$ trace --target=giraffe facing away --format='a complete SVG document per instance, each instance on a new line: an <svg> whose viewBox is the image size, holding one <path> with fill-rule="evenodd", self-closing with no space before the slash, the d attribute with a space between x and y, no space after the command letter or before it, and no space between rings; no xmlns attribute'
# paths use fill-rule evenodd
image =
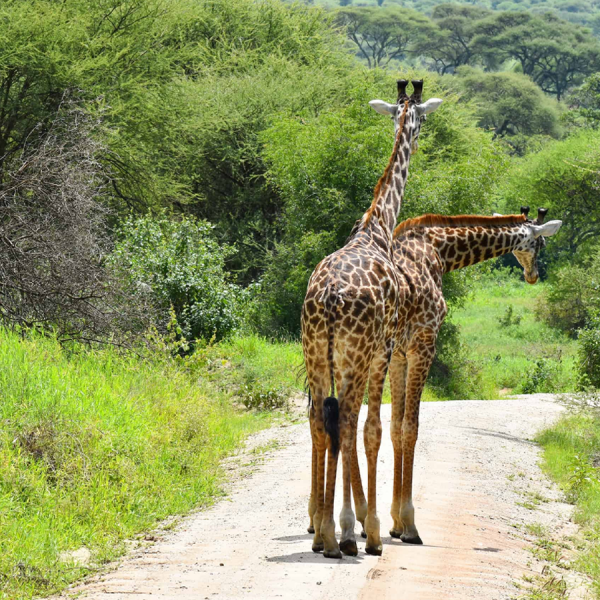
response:
<svg viewBox="0 0 600 600"><path fill-rule="evenodd" d="M312 444L312 476L309 509L311 524L309 531L314 532L313 550L331 558L339 558L342 554L357 555L354 531L355 519L351 503L351 465L358 415L368 379L371 394L381 394L391 356L398 315L398 278L392 260L392 240L405 186L411 152L416 148L422 120L442 103L437 98L421 103L422 81L413 81L413 96L406 95L407 80L398 83L398 101L395 106L376 99L370 103L374 109L393 118L395 126L395 143L389 163L376 187L372 204L355 226L345 246L320 262L311 276L301 313L302 343L311 400L309 415ZM370 409L364 436L368 459L368 511L366 501L358 508L367 536L366 552L380 555L382 550L375 498L376 465L381 436L380 415ZM342 532L340 545L336 539L333 513L338 451L342 450L343 505L340 517ZM327 456L327 484L325 488L325 468Z"/></svg>
<svg viewBox="0 0 600 600"><path fill-rule="evenodd" d="M537 220L528 220L529 207L522 207L520 215L496 215L492 217L467 215L457 216L426 215L400 223L394 232L393 252L396 271L399 282L399 316L394 348L389 370L392 404L391 436L394 452L394 480L391 513L394 525L389 534L407 543L422 544L415 522L412 497L413 464L418 431L420 397L435 353L436 338L448 310L442 292L442 277L445 273L512 252L524 269L524 277L531 285L538 281L537 258L540 250L546 245L545 238L555 234L563 223L558 220L543 223L547 210L539 208ZM355 445L352 463L352 486L356 505L362 503L364 499ZM372 400L369 394L369 411Z"/></svg>

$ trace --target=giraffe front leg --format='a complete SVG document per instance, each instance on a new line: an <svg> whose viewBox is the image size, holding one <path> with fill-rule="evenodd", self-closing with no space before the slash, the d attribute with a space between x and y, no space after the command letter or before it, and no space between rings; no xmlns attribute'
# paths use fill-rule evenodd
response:
<svg viewBox="0 0 600 600"><path fill-rule="evenodd" d="M415 448L418 436L420 399L435 351L435 335L427 335L407 351L406 406L402 426L402 459L403 463L402 472L401 503L400 515L404 531L400 539L407 544L423 544L415 524L414 509L412 498L412 489Z"/></svg>
<svg viewBox="0 0 600 600"><path fill-rule="evenodd" d="M400 516L401 498L402 474L402 424L405 407L406 361L405 356L395 353L390 364L389 374L392 402L392 412L390 433L394 452L394 475L393 494L390 514L393 520L393 526L390 532L391 537L400 539L404 531Z"/></svg>

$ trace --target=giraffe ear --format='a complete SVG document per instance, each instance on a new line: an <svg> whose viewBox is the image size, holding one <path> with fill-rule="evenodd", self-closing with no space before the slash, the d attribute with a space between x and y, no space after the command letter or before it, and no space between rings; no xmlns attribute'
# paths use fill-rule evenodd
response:
<svg viewBox="0 0 600 600"><path fill-rule="evenodd" d="M533 225L534 238L538 238L540 236L548 237L553 235L557 233L562 225L562 220L552 220L545 224L541 225Z"/></svg>
<svg viewBox="0 0 600 600"><path fill-rule="evenodd" d="M424 103L416 105L416 109L418 116L422 116L433 112L442 104L443 100L436 98L431 98Z"/></svg>
<svg viewBox="0 0 600 600"><path fill-rule="evenodd" d="M397 111L398 106L394 104L390 104L384 101L376 99L369 102L369 105L377 112L384 115L394 115Z"/></svg>

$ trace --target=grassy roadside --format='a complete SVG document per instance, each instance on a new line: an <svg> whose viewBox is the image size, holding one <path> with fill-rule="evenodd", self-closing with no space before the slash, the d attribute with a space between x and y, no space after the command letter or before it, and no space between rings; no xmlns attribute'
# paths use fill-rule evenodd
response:
<svg viewBox="0 0 600 600"><path fill-rule="evenodd" d="M247 435L269 425L272 418L265 412L241 410L235 396L245 385L251 394L259 379L280 380L282 390L293 383L290 365L296 359L297 349L274 348L261 340L239 340L226 347L211 348L190 368L166 359L150 362L120 355L111 349L69 354L51 339L24 339L0 330L0 597L13 600L49 594L57 591L125 551L125 540L150 528L169 515L181 514L210 503L220 494L219 460L238 446ZM85 567L68 557L69 553L84 548L92 554Z"/></svg>
<svg viewBox="0 0 600 600"><path fill-rule="evenodd" d="M462 342L467 350L467 357L480 369L483 386L488 395L495 390L496 395L543 392L565 392L573 390L575 385L575 373L576 343L560 332L552 329L536 318L535 310L538 299L545 291L545 284L529 285L513 277L498 277L484 277L475 287L473 295L464 306L453 311L452 320L460 326Z"/></svg>
<svg viewBox="0 0 600 600"><path fill-rule="evenodd" d="M580 395L572 399L567 414L559 422L539 435L537 441L542 445L544 453L543 468L562 488L568 501L576 505L574 520L582 527L581 536L577 545L577 557L573 565L575 569L589 576L591 580L591 590L594 598L600 598L600 474L598 470L600 463L600 396Z"/></svg>

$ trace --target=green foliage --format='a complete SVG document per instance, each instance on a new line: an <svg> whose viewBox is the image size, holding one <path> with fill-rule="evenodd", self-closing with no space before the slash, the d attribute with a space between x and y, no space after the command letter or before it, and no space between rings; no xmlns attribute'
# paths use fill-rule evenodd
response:
<svg viewBox="0 0 600 600"><path fill-rule="evenodd" d="M129 218L120 227L119 238L111 258L112 265L119 273L128 278L132 287L136 286L152 296L163 310L164 322L168 321L168 310L173 307L179 328L177 332L188 341L222 339L241 326L242 304L245 296L241 289L230 281L225 269L225 261L232 252L231 248L219 246L214 236L213 228L210 224L190 218L175 220L162 216L158 217Z"/></svg>
<svg viewBox="0 0 600 600"><path fill-rule="evenodd" d="M596 328L584 329L579 332L579 362L578 364L580 377L580 385L583 389L591 387L600 389L600 329Z"/></svg>
<svg viewBox="0 0 600 600"><path fill-rule="evenodd" d="M553 274L550 280L550 286L540 300L537 311L539 316L549 325L565 332L573 337L577 336L579 330L589 326L593 323L594 317L600 310L600 298L599 294L600 278L600 262L596 256L588 268L573 266L562 267Z"/></svg>
<svg viewBox="0 0 600 600"><path fill-rule="evenodd" d="M262 411L269 411L286 408L288 407L289 391L282 387L275 387L262 385L255 382L243 384L239 389L237 394L244 406L248 409L252 409Z"/></svg>
<svg viewBox="0 0 600 600"><path fill-rule="evenodd" d="M561 136L559 104L549 98L527 77L521 74L508 72L488 73L482 72L470 67L461 67L457 72L457 77L448 78L448 85L460 92L462 99L476 103L479 126L494 132L494 136L502 138L519 154L524 154L532 142L532 136L546 136L556 138Z"/></svg>
<svg viewBox="0 0 600 600"><path fill-rule="evenodd" d="M487 387L497 390L502 389L509 393L558 392L573 391L577 386L576 342L537 319L535 308L539 297L545 293L546 284L528 285L514 275L508 275L505 270L489 270L478 268L473 268L472 297L461 307L454 310L453 321L460 326L462 344L467 348L467 359L474 362L480 371L480 377ZM512 307L511 324L507 326L502 324L509 312ZM515 314L522 318L515 324Z"/></svg>
<svg viewBox="0 0 600 600"><path fill-rule="evenodd" d="M560 363L550 358L539 358L534 362L533 367L528 369L525 380L521 386L522 393L529 394L543 392L547 393L557 391L556 383L559 378L559 373Z"/></svg>
<svg viewBox="0 0 600 600"><path fill-rule="evenodd" d="M478 35L473 41L473 45L483 56L492 57L497 61L513 60L517 61L523 73L529 76L546 92L555 95L559 101L568 89L596 70L600 64L600 43L588 31L547 13L536 16L525 12L508 12L494 14L483 20L476 27Z"/></svg>
<svg viewBox="0 0 600 600"><path fill-rule="evenodd" d="M552 252L546 255L553 261L568 260L582 261L590 254L600 233L600 214L597 209L598 191L600 187L600 131L583 131L563 140L550 143L539 152L514 161L511 169L499 192L507 213L516 206L529 205L533 208L544 207L549 209L548 219L561 219L564 223L559 232L552 239Z"/></svg>
<svg viewBox="0 0 600 600"><path fill-rule="evenodd" d="M265 155L270 165L269 180L284 199L282 242L278 245L266 270L260 296L260 307L270 335L282 329L293 334L299 329L299 310L310 274L319 260L342 245L355 222L370 204L374 188L388 161L393 139L393 126L367 106L370 99L387 96L394 85L390 77L378 71L358 72L347 103L308 119L280 118L264 133ZM455 213L485 212L491 201L491 191L502 171L506 158L487 134L474 126L472 109L444 90L435 77L429 76L424 85L429 94L445 97L443 106L429 117L419 139L419 151L412 159L402 216L412 216L426 212Z"/></svg>
<svg viewBox="0 0 600 600"><path fill-rule="evenodd" d="M496 390L493 382L485 379L480 363L469 354L468 348L461 338L460 331L460 326L451 320L447 320L441 329L436 344L436 356L429 375L428 384L433 390L435 395L440 398L460 399L483 398L492 398L496 396Z"/></svg>
<svg viewBox="0 0 600 600"><path fill-rule="evenodd" d="M575 569L588 575L594 599L600 597L600 510L600 475L598 469L600 450L600 404L597 394L584 394L566 398L567 413L558 422L538 436L537 441L544 447L544 468L561 486L570 502L576 504L574 520L581 528L581 534L578 538L577 551L573 557L572 564Z"/></svg>
<svg viewBox="0 0 600 600"><path fill-rule="evenodd" d="M505 327L518 326L522 320L522 316L518 314L515 314L512 303L507 308L503 316L499 320L500 326Z"/></svg>
<svg viewBox="0 0 600 600"><path fill-rule="evenodd" d="M494 11L513 12L528 11L535 15L539 14L548 13L577 25L589 27L596 36L600 36L600 9L597 3L583 0L459 0L452 4L480 7ZM440 4L439 0L377 0L360 0L359 6L378 6L390 7L399 6L415 10L424 14L431 15L436 6ZM343 0L343 3L338 0L305 0L305 2L332 8L342 5L352 4L353 0Z"/></svg>
<svg viewBox="0 0 600 600"><path fill-rule="evenodd" d="M597 129L600 127L600 73L596 73L589 76L582 85L570 92L567 101L571 110L564 115L565 121L576 126L582 126Z"/></svg>
<svg viewBox="0 0 600 600"><path fill-rule="evenodd" d="M246 435L268 424L267 417L232 410L231 395L208 383L207 368L197 366L191 370L180 361L159 359L147 361L110 350L88 352L81 349L68 355L53 339L24 338L0 331L0 418L3 424L0 434L0 573L0 595L7 598L30 598L53 593L127 551L125 540L156 525L167 516L180 514L209 503L220 493L218 460L236 448ZM84 547L92 553L88 565L75 564L68 554Z"/></svg>
<svg viewBox="0 0 600 600"><path fill-rule="evenodd" d="M336 21L345 28L348 36L357 47L360 55L367 63L370 68L385 67L394 59L398 60L405 58L407 53L415 51L427 36L435 31L433 24L424 16L413 10L394 7L380 9L372 7L344 8L336 13Z"/></svg>
<svg viewBox="0 0 600 600"><path fill-rule="evenodd" d="M440 4L433 9L432 18L437 27L420 45L419 50L424 56L432 60L432 65L437 72L441 74L451 73L460 66L472 64L481 60L473 45L477 34L476 23L488 16L489 11L481 7L463 4Z"/></svg>

